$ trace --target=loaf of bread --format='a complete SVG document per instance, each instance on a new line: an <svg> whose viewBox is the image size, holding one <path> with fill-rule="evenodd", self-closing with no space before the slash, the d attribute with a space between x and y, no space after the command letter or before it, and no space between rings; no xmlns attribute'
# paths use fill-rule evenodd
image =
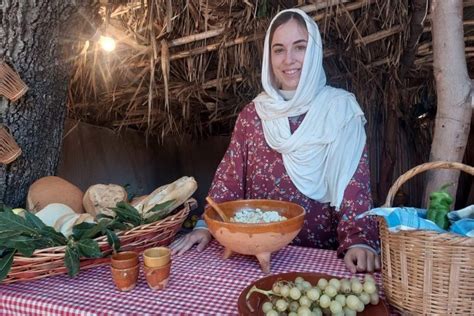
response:
<svg viewBox="0 0 474 316"><path fill-rule="evenodd" d="M64 204L68 206L77 213L83 213L82 201L83 199L83 193L78 187L62 178L55 176L48 176L39 179L30 185L27 197L26 206L29 211L35 213L44 208L49 204L56 203Z"/></svg>
<svg viewBox="0 0 474 316"><path fill-rule="evenodd" d="M110 208L114 208L118 202L123 201L127 201L127 192L122 186L114 184L96 184L89 187L85 193L83 199L83 206L86 212L90 214L95 217L99 214L102 214L110 216L115 216L115 212Z"/></svg>
<svg viewBox="0 0 474 316"><path fill-rule="evenodd" d="M131 204L146 218L153 215L153 213L148 211L156 205L172 200L175 201L165 208L170 212L190 198L197 188L197 183L193 177L185 176L169 184L161 186L143 199L138 200L136 203Z"/></svg>
<svg viewBox="0 0 474 316"><path fill-rule="evenodd" d="M57 231L62 233L65 237L69 237L72 233L73 226L77 225L83 222L95 223L94 218L92 215L86 213L78 214L68 206L64 204L58 203L53 203L48 205L44 208L36 213L36 215L45 225L53 227Z"/></svg>
<svg viewBox="0 0 474 316"><path fill-rule="evenodd" d="M58 231L57 227L59 227L59 222L63 222L66 218L72 216L77 215L74 210L67 205L60 203L52 203L39 210L36 215L45 225L53 227Z"/></svg>
<svg viewBox="0 0 474 316"><path fill-rule="evenodd" d="M57 224L58 228L55 227L56 230L60 232L65 236L68 237L72 235L73 229L73 227L82 223L83 222L94 223L95 221L94 217L91 214L85 213L81 214L74 214L72 218L70 218L59 225L58 226Z"/></svg>

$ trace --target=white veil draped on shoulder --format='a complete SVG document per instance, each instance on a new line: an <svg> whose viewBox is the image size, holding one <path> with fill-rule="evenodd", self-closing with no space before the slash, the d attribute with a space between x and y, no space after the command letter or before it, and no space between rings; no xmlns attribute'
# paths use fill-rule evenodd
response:
<svg viewBox="0 0 474 316"><path fill-rule="evenodd" d="M366 141L364 126L366 122L364 115L354 96L345 90L334 88L326 85L326 78L322 63L323 59L322 41L316 23L300 9L289 9L280 12L272 21L265 37L261 82L265 90L254 99L257 112L261 120L266 141L271 148L282 154L284 166L292 181L299 191L310 198L339 208L342 202L345 189L357 169ZM309 35L301 76L294 96L286 102L272 83L269 35L272 24L276 17L287 11L296 12L304 18ZM304 120L295 132L291 134L288 118L300 115L306 113Z"/></svg>

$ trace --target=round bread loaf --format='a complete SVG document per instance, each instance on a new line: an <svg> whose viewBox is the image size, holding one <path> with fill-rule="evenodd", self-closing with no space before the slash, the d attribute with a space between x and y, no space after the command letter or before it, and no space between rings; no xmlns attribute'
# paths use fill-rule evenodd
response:
<svg viewBox="0 0 474 316"><path fill-rule="evenodd" d="M53 227L58 231L59 231L61 225L63 225L63 221L68 218L72 218L79 215L74 212L74 210L67 205L59 203L51 203L36 213L36 215L45 225Z"/></svg>
<svg viewBox="0 0 474 316"><path fill-rule="evenodd" d="M52 203L58 203L67 205L77 213L83 213L82 200L84 194L78 187L62 178L55 176L48 176L36 180L30 187L27 196L26 206L29 211L35 213Z"/></svg>
<svg viewBox="0 0 474 316"><path fill-rule="evenodd" d="M65 236L68 237L73 234L73 227L80 224L84 222L93 223L95 222L94 217L87 213L83 213L85 214L75 214L74 218L63 222L59 229L56 230L60 232Z"/></svg>
<svg viewBox="0 0 474 316"><path fill-rule="evenodd" d="M90 214L95 217L99 214L102 214L110 216L115 216L115 212L110 209L116 207L116 203L123 201L127 201L127 192L122 186L114 184L96 184L88 188L84 195L83 200L83 206L86 212Z"/></svg>

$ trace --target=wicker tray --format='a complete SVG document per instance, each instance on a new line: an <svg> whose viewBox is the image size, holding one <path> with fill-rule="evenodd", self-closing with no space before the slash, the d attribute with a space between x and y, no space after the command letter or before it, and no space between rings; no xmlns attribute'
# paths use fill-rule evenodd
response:
<svg viewBox="0 0 474 316"><path fill-rule="evenodd" d="M384 290L389 303L404 314L429 315L474 315L474 238L464 237L450 233L440 233L428 231L403 231L396 233L389 232L384 219L379 217L379 224L382 254L382 274ZM394 196L403 183L419 173L432 169L457 169L474 175L474 168L460 163L446 162L441 161L422 164L410 170L398 178L389 191L386 201L385 206L390 207L393 201Z"/></svg>
<svg viewBox="0 0 474 316"><path fill-rule="evenodd" d="M156 246L169 245L191 210L197 206L197 202L193 199L189 199L178 212L160 221L136 227L130 230L116 233L121 243L121 250L130 250L141 252L145 249ZM11 270L7 276L1 283L11 283L21 281L27 281L39 279L68 272L64 266L65 246L61 246L36 250L32 257L26 257L19 255L15 255ZM102 252L106 255L104 258L94 259L81 259L80 264L81 270L106 264L110 261L111 248L107 242L106 236L101 236L96 239Z"/></svg>

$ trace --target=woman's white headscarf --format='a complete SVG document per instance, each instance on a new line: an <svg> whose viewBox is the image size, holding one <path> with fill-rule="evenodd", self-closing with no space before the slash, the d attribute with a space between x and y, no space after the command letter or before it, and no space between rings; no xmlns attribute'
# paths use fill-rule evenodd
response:
<svg viewBox="0 0 474 316"><path fill-rule="evenodd" d="M265 37L261 82L265 90L254 99L257 112L261 120L266 141L271 148L282 154L284 166L292 181L298 190L310 198L339 208L342 202L345 189L356 170L364 148L366 140L364 125L366 121L363 113L353 95L344 90L326 86L326 78L322 63L323 59L322 41L317 25L306 13L298 9L289 9L280 12L272 21ZM304 18L308 32L308 41L301 76L294 97L286 101L272 84L272 70L270 62L270 32L272 24L279 15L289 11L296 12ZM288 118L300 115L306 113L304 120L295 132L291 134Z"/></svg>

